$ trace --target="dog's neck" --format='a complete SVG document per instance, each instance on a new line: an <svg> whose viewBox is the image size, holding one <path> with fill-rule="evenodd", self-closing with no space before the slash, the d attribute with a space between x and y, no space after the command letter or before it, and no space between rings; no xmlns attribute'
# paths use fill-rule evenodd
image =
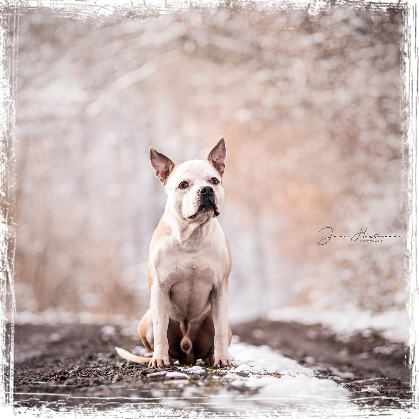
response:
<svg viewBox="0 0 419 419"><path fill-rule="evenodd" d="M168 205L166 205L164 216L167 223L171 228L173 232L173 237L179 244L182 249L187 252L195 252L201 250L204 246L204 245L210 237L213 225L213 218L212 213L205 215L203 214L194 221L186 221L179 218L174 214L173 214Z"/></svg>

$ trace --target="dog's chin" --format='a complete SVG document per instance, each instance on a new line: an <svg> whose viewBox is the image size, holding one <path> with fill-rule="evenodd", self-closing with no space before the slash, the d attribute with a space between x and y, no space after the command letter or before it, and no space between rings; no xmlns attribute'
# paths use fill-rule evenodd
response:
<svg viewBox="0 0 419 419"><path fill-rule="evenodd" d="M197 219L202 218L203 215L208 216L213 216L210 218L214 218L221 214L220 213L216 207L215 205L210 204L208 205L204 205L199 207L198 211L194 214L190 216L187 217L187 219L193 221Z"/></svg>

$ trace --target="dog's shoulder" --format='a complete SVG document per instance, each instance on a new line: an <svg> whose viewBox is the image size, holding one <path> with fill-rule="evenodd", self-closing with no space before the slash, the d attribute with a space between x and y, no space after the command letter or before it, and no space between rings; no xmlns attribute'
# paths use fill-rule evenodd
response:
<svg viewBox="0 0 419 419"><path fill-rule="evenodd" d="M163 215L159 222L157 227L153 234L150 245L149 252L148 275L149 288L151 292L151 288L153 281L151 271L152 270L151 259L151 255L155 250L159 243L165 240L164 239L172 234L172 229L165 219Z"/></svg>
<svg viewBox="0 0 419 419"><path fill-rule="evenodd" d="M153 234L150 245L150 252L151 254L158 244L158 243L162 242L165 238L171 236L172 232L172 229L168 222L165 220L165 216L163 215L159 222L157 227Z"/></svg>

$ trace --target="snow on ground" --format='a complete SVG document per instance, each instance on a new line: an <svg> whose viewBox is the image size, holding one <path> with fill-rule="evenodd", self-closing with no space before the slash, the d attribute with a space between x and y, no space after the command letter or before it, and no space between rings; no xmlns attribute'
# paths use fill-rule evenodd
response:
<svg viewBox="0 0 419 419"><path fill-rule="evenodd" d="M207 398L206 402L212 409L242 418L286 418L307 419L323 417L341 419L351 418L359 415L359 408L351 403L349 390L331 380L315 378L313 371L300 365L295 361L286 358L266 345L258 347L238 342L233 342L229 349L233 363L238 366L231 368L222 380L229 380L230 388L221 391ZM256 391L253 395L239 390L244 389ZM239 375L247 372L248 376ZM236 387L237 391L230 389Z"/></svg>
<svg viewBox="0 0 419 419"><path fill-rule="evenodd" d="M406 311L392 310L377 314L354 307L342 311L319 309L307 306L301 307L289 307L277 310L272 310L267 313L267 319L273 321L296 322L308 325L321 324L330 328L341 337L347 336L357 332L363 332L365 334L372 330L378 331L386 338L395 342L408 342L408 320Z"/></svg>

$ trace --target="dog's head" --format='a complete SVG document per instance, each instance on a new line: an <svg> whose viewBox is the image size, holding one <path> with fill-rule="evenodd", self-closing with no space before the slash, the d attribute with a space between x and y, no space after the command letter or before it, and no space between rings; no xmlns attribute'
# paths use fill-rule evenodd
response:
<svg viewBox="0 0 419 419"><path fill-rule="evenodd" d="M181 219L188 221L193 221L215 217L219 215L224 199L224 190L222 186L222 177L224 173L226 156L226 151L224 139L222 137L217 144L211 151L208 156L207 161L199 160L193 160L177 165L166 156L158 152L152 147L150 147L150 157L152 166L156 172L156 176L163 184L168 195L168 204L171 212Z"/></svg>

